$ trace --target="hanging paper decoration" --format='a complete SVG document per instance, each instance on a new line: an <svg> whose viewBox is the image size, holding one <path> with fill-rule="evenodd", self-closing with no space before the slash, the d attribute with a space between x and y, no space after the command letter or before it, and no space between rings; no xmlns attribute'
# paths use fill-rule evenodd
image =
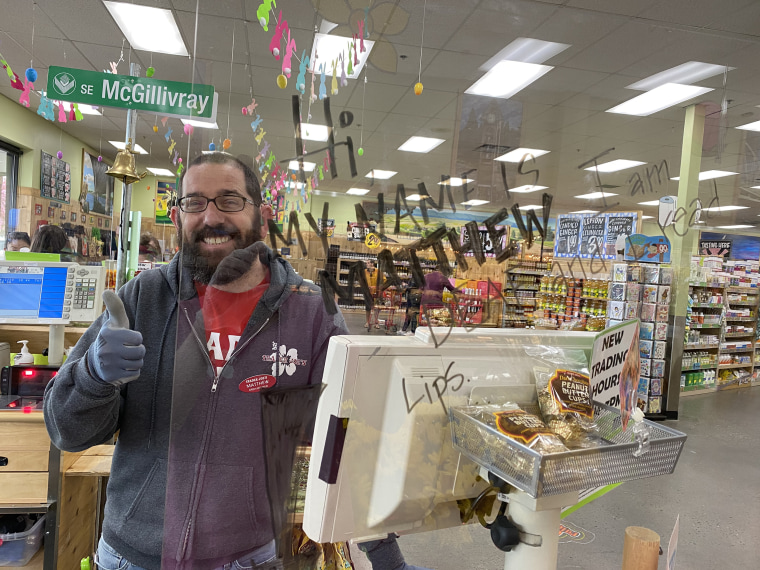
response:
<svg viewBox="0 0 760 570"><path fill-rule="evenodd" d="M189 136L193 134L194 130L194 129L193 125L189 124L185 124L183 129L185 134Z"/></svg>
<svg viewBox="0 0 760 570"><path fill-rule="evenodd" d="M282 73L290 79L291 73L291 67L292 55L296 48L296 43L294 37L292 40L291 37L290 30L288 30L287 40L285 46L285 54L283 58L282 67Z"/></svg>
<svg viewBox="0 0 760 570"><path fill-rule="evenodd" d="M287 77L283 74L279 74L276 81L278 87L281 89L285 89L287 85Z"/></svg>
<svg viewBox="0 0 760 570"><path fill-rule="evenodd" d="M168 121L168 117L162 117L161 121L162 125L162 126L166 127L167 121Z"/></svg>
<svg viewBox="0 0 760 570"><path fill-rule="evenodd" d="M24 86L15 72L13 72L10 66L5 59L2 59L0 55L0 63L6 71L12 87L19 90L23 90Z"/></svg>
<svg viewBox="0 0 760 570"><path fill-rule="evenodd" d="M289 30L288 21L282 19L282 10L280 10L274 34L270 42L269 49L277 61L280 59L280 43L281 39L284 35L285 30Z"/></svg>
<svg viewBox="0 0 760 570"><path fill-rule="evenodd" d="M339 59L341 63L341 73L340 84L342 87L346 87L348 83L347 80L346 72L345 67L345 58L343 53L341 53L339 57Z"/></svg>
<svg viewBox="0 0 760 570"><path fill-rule="evenodd" d="M177 142L173 139L171 139L171 143L169 147L168 148L168 154L171 156L174 150L176 143Z"/></svg>
<svg viewBox="0 0 760 570"><path fill-rule="evenodd" d="M118 72L118 62L109 62L110 67L111 69L111 73L113 74L117 74Z"/></svg>
<svg viewBox="0 0 760 570"><path fill-rule="evenodd" d="M266 134L262 127L259 132L255 137L256 142L259 147L263 138Z"/></svg>
<svg viewBox="0 0 760 570"><path fill-rule="evenodd" d="M26 107L30 107L30 102L29 98L31 90L34 88L34 84L27 79L25 79L23 86L22 93L19 99L19 103Z"/></svg>
<svg viewBox="0 0 760 570"><path fill-rule="evenodd" d="M58 108L58 121L63 123L67 122L67 118L65 108L63 103L59 101Z"/></svg>
<svg viewBox="0 0 760 570"><path fill-rule="evenodd" d="M223 149L226 150L230 148L231 144L231 140L229 138L225 138L223 142Z"/></svg>
<svg viewBox="0 0 760 570"><path fill-rule="evenodd" d="M54 106L53 102L49 99L43 94L40 95L40 103L37 110L37 114L46 119L54 122L55 118L54 112L55 114Z"/></svg>
<svg viewBox="0 0 760 570"><path fill-rule="evenodd" d="M251 104L246 107L247 113L249 115L253 115L253 114L255 110L258 105L255 99L252 99L252 100Z"/></svg>
<svg viewBox="0 0 760 570"><path fill-rule="evenodd" d="M353 42L349 42L348 47L347 65L348 69L348 75L352 75L353 73L353 64L351 56L350 57L352 46L353 46Z"/></svg>
<svg viewBox="0 0 760 570"><path fill-rule="evenodd" d="M356 34L353 34L353 38L354 40L353 44L354 52L354 66L358 66L359 62L357 54L357 38ZM349 52L349 56L350 58L350 54Z"/></svg>
<svg viewBox="0 0 760 570"><path fill-rule="evenodd" d="M414 86L414 94L416 95L420 95L423 91L423 85L421 82L417 82Z"/></svg>
<svg viewBox="0 0 760 570"><path fill-rule="evenodd" d="M315 63L311 62L312 67L311 68L311 83L310 100L313 102L317 100L317 95L315 91L314 85L315 79Z"/></svg>
<svg viewBox="0 0 760 570"><path fill-rule="evenodd" d="M337 71L336 73L337 65L337 60L332 61L332 69L331 92L332 95L338 95L338 88Z"/></svg>
<svg viewBox="0 0 760 570"><path fill-rule="evenodd" d="M325 64L323 63L320 68L320 80L319 99L322 100L326 97L325 72Z"/></svg>
<svg viewBox="0 0 760 570"><path fill-rule="evenodd" d="M257 9L257 18L260 24L264 31L268 31L269 18L269 14L273 7L276 7L276 0L263 0Z"/></svg>
<svg viewBox="0 0 760 570"><path fill-rule="evenodd" d="M63 158L63 154L62 151L59 150L56 155L59 160Z"/></svg>
<svg viewBox="0 0 760 570"><path fill-rule="evenodd" d="M174 153L173 160L172 158L173 165L177 165L179 157L179 152L175 150Z"/></svg>
<svg viewBox="0 0 760 570"><path fill-rule="evenodd" d="M214 151L216 150L216 146L214 142L211 142L209 145L209 150L213 152Z"/></svg>
<svg viewBox="0 0 760 570"><path fill-rule="evenodd" d="M358 21L358 26L359 32L358 36L360 44L360 50L363 54L366 50L366 49L364 41L364 31L365 21L361 20Z"/></svg>
<svg viewBox="0 0 760 570"><path fill-rule="evenodd" d="M170 128L172 127L168 127L168 130L165 135L165 139L167 143L169 143L171 138L172 138L171 136L173 132L174 131Z"/></svg>
<svg viewBox="0 0 760 570"><path fill-rule="evenodd" d="M305 94L305 76L310 60L309 56L306 55L306 51L303 49L299 68L299 73L297 77L296 84L296 88L302 95Z"/></svg>
<svg viewBox="0 0 760 570"><path fill-rule="evenodd" d="M251 122L251 126L252 130L255 134L258 128L262 121L261 117L257 114L255 120Z"/></svg>
<svg viewBox="0 0 760 570"><path fill-rule="evenodd" d="M155 71L154 67L151 66L147 68L146 73L146 77L150 78L154 76Z"/></svg>
<svg viewBox="0 0 760 570"><path fill-rule="evenodd" d="M36 70L31 67L26 69L25 75L26 79L32 83L33 83L37 80L38 74Z"/></svg>

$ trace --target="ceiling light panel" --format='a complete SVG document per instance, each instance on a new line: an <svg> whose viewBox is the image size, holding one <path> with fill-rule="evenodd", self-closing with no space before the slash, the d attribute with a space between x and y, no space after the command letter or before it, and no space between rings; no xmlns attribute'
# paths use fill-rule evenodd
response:
<svg viewBox="0 0 760 570"><path fill-rule="evenodd" d="M371 191L367 189L355 188L351 188L345 192L348 195L365 195L367 194Z"/></svg>
<svg viewBox="0 0 760 570"><path fill-rule="evenodd" d="M727 171L713 170L708 171L700 172L698 177L699 181L701 181L713 179L730 176L736 175L739 173ZM680 180L680 177L674 177L670 179L676 181Z"/></svg>
<svg viewBox="0 0 760 570"><path fill-rule="evenodd" d="M149 154L146 150L138 144L132 144L132 150L140 154ZM125 147L125 143L121 141L108 141L111 145L120 150L123 150Z"/></svg>
<svg viewBox="0 0 760 570"><path fill-rule="evenodd" d="M579 195L575 196L575 198L590 199L605 198L615 196L619 194L607 192L592 192L587 194Z"/></svg>
<svg viewBox="0 0 760 570"><path fill-rule="evenodd" d="M509 189L509 193L529 193L533 192L547 189L549 187L538 185L524 185Z"/></svg>
<svg viewBox="0 0 760 570"><path fill-rule="evenodd" d="M595 171L607 173L615 172L646 164L645 162L621 159L614 160L584 169L588 171Z"/></svg>
<svg viewBox="0 0 760 570"><path fill-rule="evenodd" d="M489 203L489 200L472 199L465 202L462 202L461 205L468 206L478 206L483 205Z"/></svg>
<svg viewBox="0 0 760 570"><path fill-rule="evenodd" d="M412 136L397 149L401 151L421 153L428 153L446 141L444 139L416 136Z"/></svg>
<svg viewBox="0 0 760 570"><path fill-rule="evenodd" d="M517 38L482 65L480 69L485 71L489 70L500 61L505 60L536 64L541 64L570 47L570 44L551 42L530 38Z"/></svg>
<svg viewBox="0 0 760 570"><path fill-rule="evenodd" d="M499 62L464 92L468 94L508 99L550 71L553 67L543 65L504 60Z"/></svg>
<svg viewBox="0 0 760 570"><path fill-rule="evenodd" d="M311 63L310 68L315 64L317 71L323 63L325 66L325 73L328 73L328 69L334 61L338 60L339 56L347 51L353 53L349 46L353 42L352 38L322 33L316 33L314 39L310 59ZM358 78L370 54L375 42L370 40L365 39L364 44L367 50L363 52L356 50L355 54L358 58L358 64L353 65L350 75L346 70L346 78Z"/></svg>
<svg viewBox="0 0 760 570"><path fill-rule="evenodd" d="M498 161L516 163L520 163L525 157L525 160L529 160L529 154L535 158L542 156L550 152L551 151L544 150L525 148L518 148L496 158L494 160Z"/></svg>
<svg viewBox="0 0 760 570"><path fill-rule="evenodd" d="M638 116L647 116L707 93L714 89L709 88L671 83L667 83L612 108L606 111L610 113L623 114Z"/></svg>
<svg viewBox="0 0 760 570"><path fill-rule="evenodd" d="M189 56L173 15L170 10L121 2L104 1L104 4L131 45L134 49L152 52L183 56Z"/></svg>
<svg viewBox="0 0 760 570"><path fill-rule="evenodd" d="M743 125L735 127L736 129L745 130L756 131L760 131L760 121L757 121Z"/></svg>
<svg viewBox="0 0 760 570"><path fill-rule="evenodd" d="M651 200L653 201L640 202L638 203L639 205L650 206L657 206L661 203L660 202L659 200Z"/></svg>
<svg viewBox="0 0 760 570"><path fill-rule="evenodd" d="M544 207L541 205L528 205L518 208L521 210L536 210L541 209Z"/></svg>
<svg viewBox="0 0 760 570"><path fill-rule="evenodd" d="M303 169L305 172L309 172L313 171L317 164L307 161L303 161ZM300 166L299 161L295 160L289 162L289 169L291 170L298 171Z"/></svg>
<svg viewBox="0 0 760 570"><path fill-rule="evenodd" d="M599 211L591 210L580 210L571 212L569 213L573 214L597 214L598 212Z"/></svg>
<svg viewBox="0 0 760 570"><path fill-rule="evenodd" d="M324 142L328 140L329 136L329 131L327 126L317 124L301 123L301 135L302 139L307 140Z"/></svg>
<svg viewBox="0 0 760 570"><path fill-rule="evenodd" d="M164 168L153 168L149 167L146 169L156 176L171 177L173 178L176 177L176 174L169 170Z"/></svg>
<svg viewBox="0 0 760 570"><path fill-rule="evenodd" d="M650 76L626 87L629 89L648 91L668 83L674 83L684 85L689 85L734 69L735 68L693 61L691 61Z"/></svg>
<svg viewBox="0 0 760 570"><path fill-rule="evenodd" d="M380 180L388 179L398 173L395 171L383 170L377 169L373 169L364 177L368 178L372 178Z"/></svg>
<svg viewBox="0 0 760 570"><path fill-rule="evenodd" d="M724 206L708 207L700 209L703 211L716 212L730 211L735 210L747 209L750 207L746 206L730 205Z"/></svg>
<svg viewBox="0 0 760 570"><path fill-rule="evenodd" d="M451 177L444 181L438 182L439 185L449 185L453 187L459 187L465 184L468 184L475 181L472 179L464 179L455 177Z"/></svg>
<svg viewBox="0 0 760 570"><path fill-rule="evenodd" d="M186 125L188 125L199 128L218 129L218 125L217 125L216 121L210 121L212 122L187 119L181 119L181 122Z"/></svg>
<svg viewBox="0 0 760 570"><path fill-rule="evenodd" d="M744 229L753 228L756 226L752 225L738 224L737 225L733 225L717 226L715 227L722 229Z"/></svg>

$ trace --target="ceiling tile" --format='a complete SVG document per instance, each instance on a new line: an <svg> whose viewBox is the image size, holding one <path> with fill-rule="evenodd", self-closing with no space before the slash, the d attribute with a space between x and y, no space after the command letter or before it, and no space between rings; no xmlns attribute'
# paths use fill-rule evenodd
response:
<svg viewBox="0 0 760 570"><path fill-rule="evenodd" d="M455 99L456 95L451 93L429 90L425 90L422 95L418 96L407 90L392 111L395 114L410 115L417 117L433 117L447 105Z"/></svg>

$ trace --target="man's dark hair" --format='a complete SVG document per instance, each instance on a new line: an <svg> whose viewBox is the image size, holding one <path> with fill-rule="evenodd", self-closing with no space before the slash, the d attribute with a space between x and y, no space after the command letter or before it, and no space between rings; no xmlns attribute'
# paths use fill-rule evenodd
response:
<svg viewBox="0 0 760 570"><path fill-rule="evenodd" d="M69 245L67 234L60 226L47 224L40 227L35 234L30 248L31 252L40 253L51 253L55 254L60 253Z"/></svg>
<svg viewBox="0 0 760 570"><path fill-rule="evenodd" d="M31 241L30 237L27 232L11 232L8 234L7 241L10 242L16 240L25 242L29 246L31 245Z"/></svg>
<svg viewBox="0 0 760 570"><path fill-rule="evenodd" d="M210 152L212 153L202 154L197 157L188 164L186 169L182 173L180 179L180 188L178 197L182 197L182 190L184 178L187 173L192 167L204 164L217 164L221 165L230 164L235 166L243 172L246 189L256 206L260 206L262 202L260 184L252 168L253 164L249 165L239 157L235 157L229 154L222 152Z"/></svg>

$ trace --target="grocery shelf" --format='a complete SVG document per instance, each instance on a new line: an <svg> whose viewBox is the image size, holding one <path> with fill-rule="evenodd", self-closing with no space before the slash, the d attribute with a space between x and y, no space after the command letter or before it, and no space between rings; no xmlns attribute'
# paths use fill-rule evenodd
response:
<svg viewBox="0 0 760 570"><path fill-rule="evenodd" d="M751 332L745 332L725 333L724 337L727 338L734 338L750 336L754 336L755 332L753 331L749 331Z"/></svg>
<svg viewBox="0 0 760 570"><path fill-rule="evenodd" d="M721 328L722 324L692 324L688 327L695 329L717 329Z"/></svg>
<svg viewBox="0 0 760 570"><path fill-rule="evenodd" d="M705 370L715 369L717 368L717 364L713 364L711 365L700 365L697 367L686 368L682 367L682 372L694 371Z"/></svg>
<svg viewBox="0 0 760 570"><path fill-rule="evenodd" d="M754 316L746 317L733 317L727 316L726 315L725 320L729 321L750 322L755 322L758 318Z"/></svg>
<svg viewBox="0 0 760 570"><path fill-rule="evenodd" d="M748 347L744 348L722 348L720 349L722 353L739 353L750 352L754 351L754 347Z"/></svg>
<svg viewBox="0 0 760 570"><path fill-rule="evenodd" d="M692 303L692 308L721 308L721 310L724 306L723 304L707 303L694 303L693 305Z"/></svg>
<svg viewBox="0 0 760 570"><path fill-rule="evenodd" d="M760 294L760 287L753 287L733 286L729 286L725 289L729 292L738 292L742 293L745 292L749 293Z"/></svg>
<svg viewBox="0 0 760 570"><path fill-rule="evenodd" d="M744 368L753 367L753 363L749 363L745 364L719 364L718 367L719 370L728 369Z"/></svg>
<svg viewBox="0 0 760 570"><path fill-rule="evenodd" d="M718 343L713 344L695 343L691 344L685 344L683 348L685 350L699 350L716 349L720 348Z"/></svg>
<svg viewBox="0 0 760 570"><path fill-rule="evenodd" d="M691 283L690 282L689 287L693 287L702 288L723 289L725 286L725 284L719 283L713 283L709 284L705 282L701 282L699 283Z"/></svg>
<svg viewBox="0 0 760 570"><path fill-rule="evenodd" d="M698 395L708 393L712 393L717 392L717 388L713 386L695 385L696 386L682 387L680 395L682 397L686 397Z"/></svg>
<svg viewBox="0 0 760 570"><path fill-rule="evenodd" d="M506 271L507 273L516 274L534 275L539 276L546 276L547 271L532 270L522 269L515 269L507 268ZM562 278L557 277L558 280Z"/></svg>
<svg viewBox="0 0 760 570"><path fill-rule="evenodd" d="M757 302L739 301L728 301L729 305L742 306L749 306L753 307L757 305Z"/></svg>

